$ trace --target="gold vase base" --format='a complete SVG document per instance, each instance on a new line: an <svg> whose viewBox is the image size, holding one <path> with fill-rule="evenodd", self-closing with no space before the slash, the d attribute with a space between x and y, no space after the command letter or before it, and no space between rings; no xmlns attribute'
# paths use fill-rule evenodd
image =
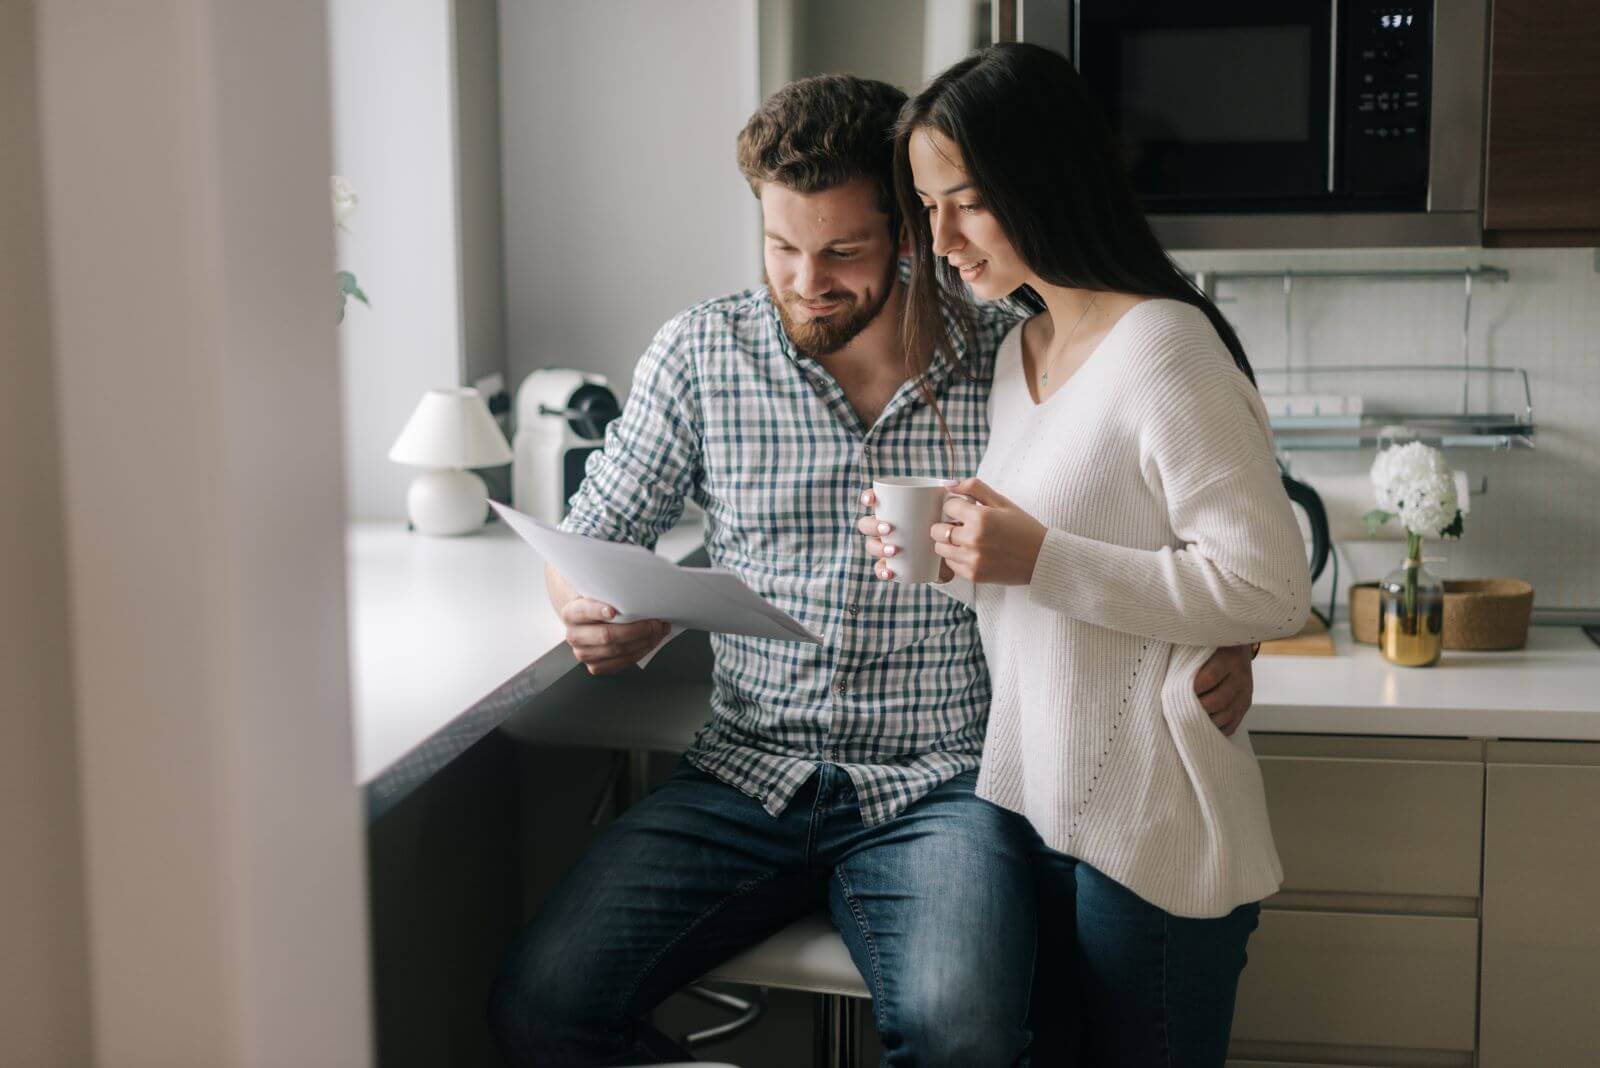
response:
<svg viewBox="0 0 1600 1068"><path fill-rule="evenodd" d="M1379 647L1384 659L1401 666L1416 667L1431 666L1439 661L1443 647L1442 626L1431 627L1433 613L1428 613L1408 627L1400 616L1383 612L1380 621Z"/></svg>

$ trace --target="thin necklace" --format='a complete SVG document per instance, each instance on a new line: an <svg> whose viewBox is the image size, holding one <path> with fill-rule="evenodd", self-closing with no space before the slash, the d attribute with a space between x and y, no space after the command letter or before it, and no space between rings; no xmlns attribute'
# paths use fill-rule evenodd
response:
<svg viewBox="0 0 1600 1068"><path fill-rule="evenodd" d="M1072 327L1067 336L1060 351L1066 351L1078 327L1093 307L1097 299L1097 294L1095 294ZM1055 359L1052 357L1047 359L1045 368L1040 375L1040 382L1042 386L1048 385L1050 369Z"/></svg>

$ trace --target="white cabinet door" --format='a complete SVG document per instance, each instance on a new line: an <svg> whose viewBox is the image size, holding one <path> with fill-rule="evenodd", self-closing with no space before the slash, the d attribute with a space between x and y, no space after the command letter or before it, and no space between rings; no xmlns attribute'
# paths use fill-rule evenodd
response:
<svg viewBox="0 0 1600 1068"><path fill-rule="evenodd" d="M1489 751L1485 831L1479 1063L1482 1068L1543 1068L1600 1063L1600 744L1493 743Z"/></svg>

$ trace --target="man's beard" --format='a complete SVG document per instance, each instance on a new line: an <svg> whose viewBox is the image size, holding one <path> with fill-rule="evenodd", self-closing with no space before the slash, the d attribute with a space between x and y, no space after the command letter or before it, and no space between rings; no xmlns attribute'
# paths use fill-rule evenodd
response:
<svg viewBox="0 0 1600 1068"><path fill-rule="evenodd" d="M831 293L812 303L835 302L842 306L828 317L799 320L790 311L791 304L803 304L802 298L792 290L778 294L775 303L783 327L798 352L815 360L831 354L843 348L871 324L888 302L896 275L896 261L891 258L878 294L867 291L869 304L859 306L853 295L845 292ZM771 282L764 273L764 280L772 290Z"/></svg>

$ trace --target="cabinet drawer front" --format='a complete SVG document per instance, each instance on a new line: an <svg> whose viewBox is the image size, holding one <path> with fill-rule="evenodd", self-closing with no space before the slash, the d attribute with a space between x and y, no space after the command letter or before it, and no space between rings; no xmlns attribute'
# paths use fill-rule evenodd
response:
<svg viewBox="0 0 1600 1068"><path fill-rule="evenodd" d="M1399 916L1265 910L1248 946L1248 963L1241 980L1232 1036L1238 1042L1298 1043L1446 1051L1471 1051L1474 1047L1476 1010L1477 920L1468 918Z"/></svg>
<svg viewBox="0 0 1600 1068"><path fill-rule="evenodd" d="M1478 763L1263 756L1260 760L1273 832L1286 875L1283 890L1478 898L1484 769Z"/></svg>

